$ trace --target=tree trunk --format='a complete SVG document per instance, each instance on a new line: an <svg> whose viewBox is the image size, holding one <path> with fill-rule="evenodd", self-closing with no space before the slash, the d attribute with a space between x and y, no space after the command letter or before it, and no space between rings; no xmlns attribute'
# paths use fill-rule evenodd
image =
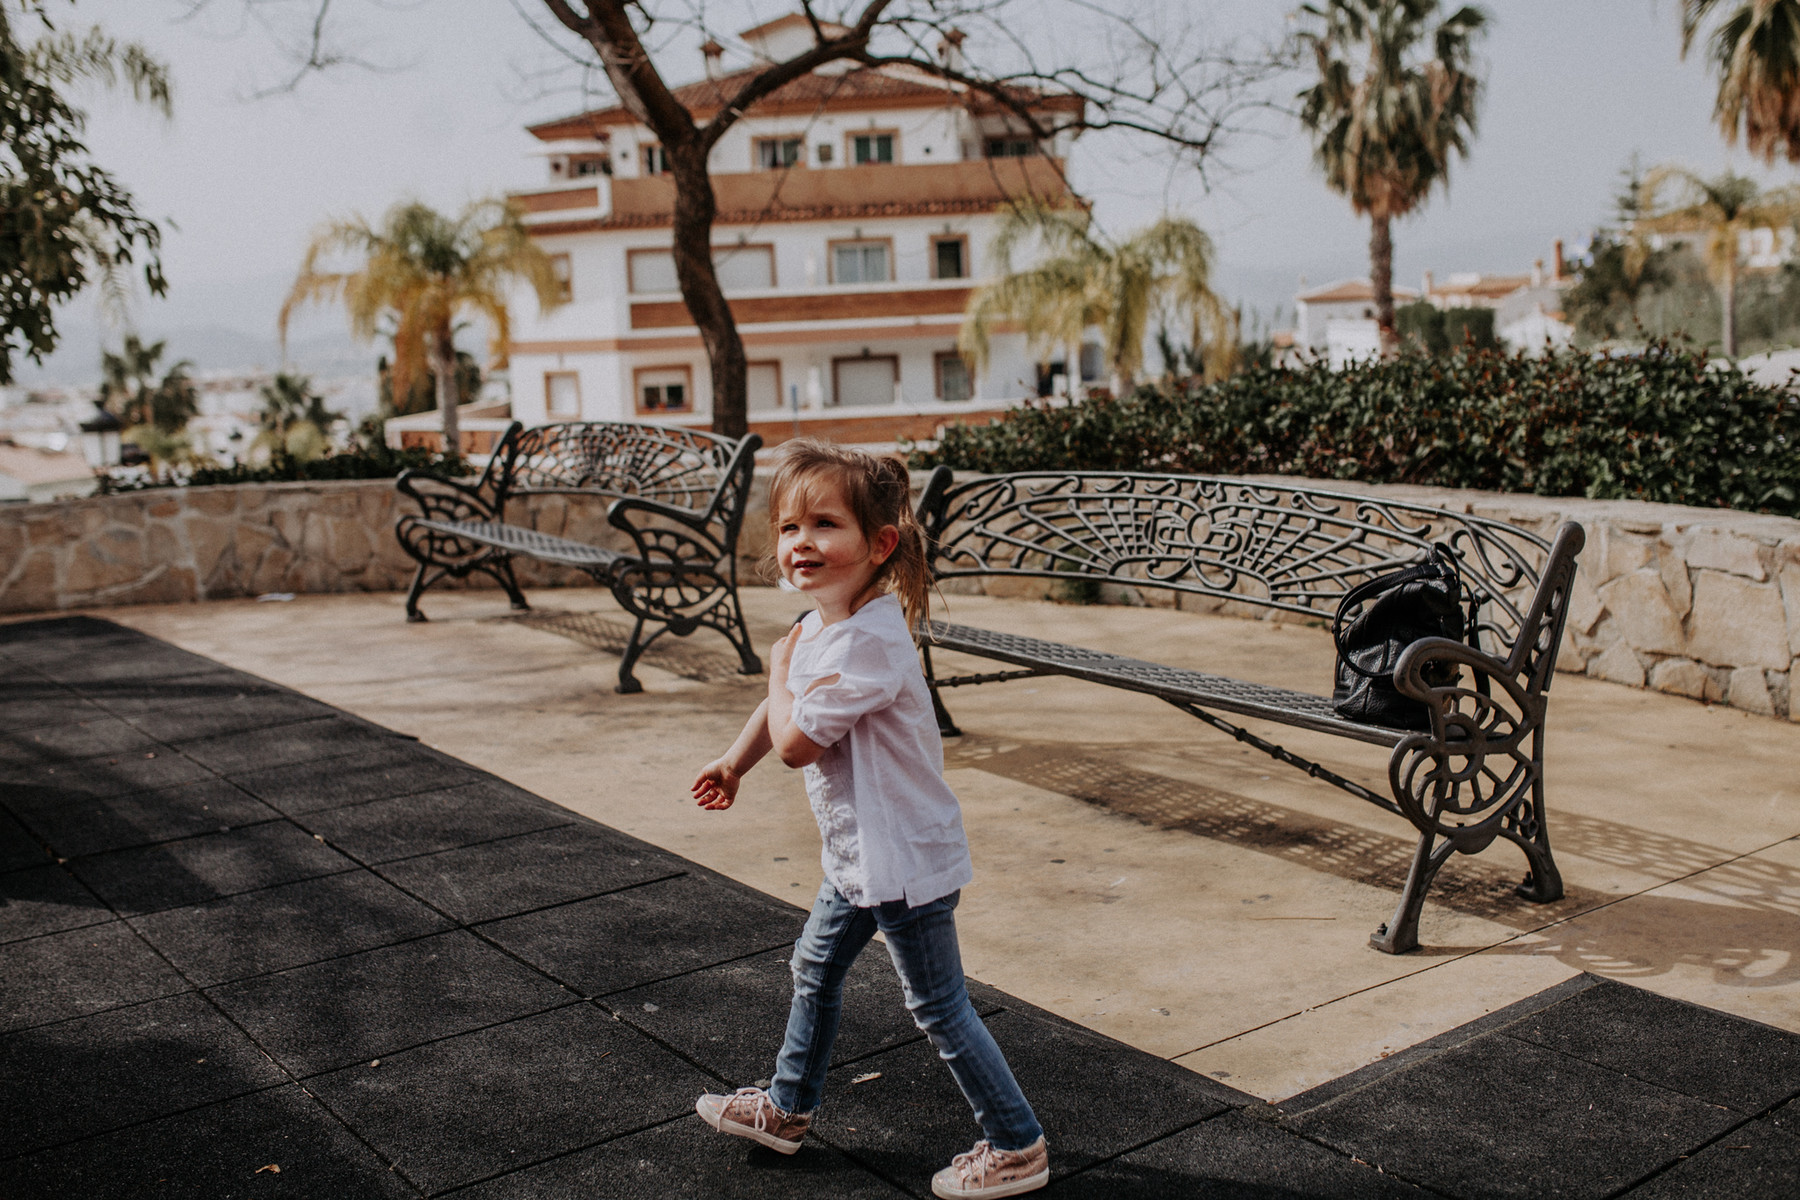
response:
<svg viewBox="0 0 1800 1200"><path fill-rule="evenodd" d="M430 350L435 381L436 396L442 423L442 452L449 456L461 453L458 406L459 402L453 335L448 329L441 329L432 336Z"/></svg>
<svg viewBox="0 0 1800 1200"><path fill-rule="evenodd" d="M1386 356L1395 353L1398 347L1395 310L1392 286L1392 246L1390 220L1385 216L1372 216L1370 246L1371 278L1382 354Z"/></svg>
<svg viewBox="0 0 1800 1200"><path fill-rule="evenodd" d="M1735 359L1738 354L1736 323L1736 250L1735 231L1727 234L1730 239L1725 266L1725 275L1721 288L1722 314L1722 338L1725 356Z"/></svg>
<svg viewBox="0 0 1800 1200"><path fill-rule="evenodd" d="M697 138L687 146L664 146L675 185L673 217L673 255L678 280L686 306L700 332L709 360L712 379L713 431L737 439L747 434L747 362L743 344L717 278L710 249L717 204L706 164L706 151Z"/></svg>

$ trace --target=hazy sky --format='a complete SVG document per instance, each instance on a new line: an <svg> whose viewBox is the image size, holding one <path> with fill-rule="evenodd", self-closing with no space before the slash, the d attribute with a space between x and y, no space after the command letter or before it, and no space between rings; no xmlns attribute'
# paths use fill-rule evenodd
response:
<svg viewBox="0 0 1800 1200"><path fill-rule="evenodd" d="M307 239L323 218L356 212L374 218L397 200L415 197L448 209L495 192L540 185L545 175L523 125L583 108L571 74L545 75L564 60L519 14L549 18L537 0L338 0L342 45L384 69L345 67L308 78L292 91L257 97L291 72L280 46L315 0L215 0L191 17L188 0L83 0L62 15L141 40L171 65L177 91L172 122L103 95L90 96L92 148L137 194L142 212L167 224L168 300L138 304L135 321L147 334L172 336L172 356L207 328L267 340ZM1678 0L1488 0L1493 22L1479 50L1488 85L1473 153L1453 169L1450 189L1396 227L1396 281L1416 287L1421 271L1524 271L1560 237L1577 243L1608 214L1620 171L1635 151L1646 164L1675 160L1705 173L1751 167L1742 152L1729 153L1710 121L1712 86L1699 55L1680 61ZM1290 302L1302 274L1312 283L1367 273L1367 226L1320 180L1304 137L1291 122L1276 119L1264 132L1233 143L1210 190L1151 146L1099 133L1081 141L1071 172L1109 228L1126 229L1170 207L1197 219L1218 241L1220 290L1267 316ZM1281 37L1291 5L1280 0L1178 0L1159 9L1200 29ZM86 382L95 372L90 306L80 302L68 312L69 348L45 374L23 369L21 378ZM777 0L734 0L703 6L715 28L740 29L787 11ZM698 72L699 57L684 33L667 49L665 72L683 82ZM311 317L303 331L338 330L340 312ZM1766 176L1784 182L1793 174L1784 165Z"/></svg>

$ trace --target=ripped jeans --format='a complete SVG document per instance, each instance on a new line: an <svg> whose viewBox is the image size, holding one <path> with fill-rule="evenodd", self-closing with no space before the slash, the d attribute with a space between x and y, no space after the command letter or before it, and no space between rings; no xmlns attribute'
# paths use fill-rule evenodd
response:
<svg viewBox="0 0 1800 1200"><path fill-rule="evenodd" d="M901 981L908 1010L952 1072L987 1140L1001 1150L1020 1150L1034 1143L1043 1133L995 1041L973 1007L966 992L953 916L959 892L911 909L901 899L862 909L851 904L828 882L823 883L793 956L794 993L787 1028L769 1094L778 1106L789 1113L809 1113L821 1104L831 1050L840 1023L843 987L848 970L878 929L883 935Z"/></svg>

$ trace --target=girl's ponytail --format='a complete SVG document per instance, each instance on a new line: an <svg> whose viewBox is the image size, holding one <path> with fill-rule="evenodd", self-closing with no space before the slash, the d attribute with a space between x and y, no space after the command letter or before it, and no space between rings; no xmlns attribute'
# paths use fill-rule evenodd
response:
<svg viewBox="0 0 1800 1200"><path fill-rule="evenodd" d="M912 509L910 477L904 465L894 457L875 456L877 489L888 515L879 524L894 524L900 536L895 550L878 574L900 601L908 623L916 638L929 635L929 597L931 574L926 555L925 534Z"/></svg>

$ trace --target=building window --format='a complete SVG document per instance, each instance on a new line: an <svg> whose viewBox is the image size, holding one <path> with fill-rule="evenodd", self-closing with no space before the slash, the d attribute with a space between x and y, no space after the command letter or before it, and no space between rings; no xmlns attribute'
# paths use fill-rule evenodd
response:
<svg viewBox="0 0 1800 1200"><path fill-rule="evenodd" d="M967 362L959 353L952 351L935 355L936 389L939 399L952 403L970 400L973 396L973 382Z"/></svg>
<svg viewBox="0 0 1800 1200"><path fill-rule="evenodd" d="M831 281L838 284L887 282L891 280L891 258L890 243L886 240L831 242Z"/></svg>
<svg viewBox="0 0 1800 1200"><path fill-rule="evenodd" d="M610 158L604 154L592 154L588 155L571 155L568 161L567 177L572 179L606 175L610 175L612 171Z"/></svg>
<svg viewBox="0 0 1800 1200"><path fill-rule="evenodd" d="M837 406L893 406L897 401L899 365L897 356L865 356L833 359L833 387Z"/></svg>
<svg viewBox="0 0 1800 1200"><path fill-rule="evenodd" d="M796 138L757 139L755 143L756 165L758 169L767 170L781 169L803 164L804 139Z"/></svg>
<svg viewBox="0 0 1800 1200"><path fill-rule="evenodd" d="M638 414L643 415L656 415L668 413L683 413L692 411L691 368L684 366L675 367L642 368L635 371L635 391Z"/></svg>
<svg viewBox="0 0 1800 1200"><path fill-rule="evenodd" d="M571 256L565 252L549 255L552 274L555 281L556 293L563 302L573 300Z"/></svg>
<svg viewBox="0 0 1800 1200"><path fill-rule="evenodd" d="M827 142L822 142L817 145L816 151L818 162L822 165L827 165L833 162L834 156L834 148L832 144Z"/></svg>
<svg viewBox="0 0 1800 1200"><path fill-rule="evenodd" d="M666 173L668 169L666 155L663 148L659 145L648 145L640 148L640 158L643 174L649 176L660 175Z"/></svg>
<svg viewBox="0 0 1800 1200"><path fill-rule="evenodd" d="M968 277L967 259L968 255L966 236L957 235L933 238L932 255L933 279L958 279Z"/></svg>
<svg viewBox="0 0 1800 1200"><path fill-rule="evenodd" d="M722 288L728 291L774 288L776 279L773 246L765 244L714 247L714 270ZM680 290L671 249L647 248L627 251L628 289L633 294L671 293Z"/></svg>
<svg viewBox="0 0 1800 1200"><path fill-rule="evenodd" d="M751 412L764 412L783 409L787 406L783 393L779 361L747 362L746 373L747 407Z"/></svg>
<svg viewBox="0 0 1800 1200"><path fill-rule="evenodd" d="M850 136L851 161L858 165L874 163L891 163L895 161L894 149L895 137L892 133L861 133Z"/></svg>
<svg viewBox="0 0 1800 1200"><path fill-rule="evenodd" d="M1025 157L1037 155L1039 146L1030 138L991 138L986 140L986 156L990 158Z"/></svg>
<svg viewBox="0 0 1800 1200"><path fill-rule="evenodd" d="M579 417L581 412L578 375L574 372L550 372L545 375L546 412L553 417Z"/></svg>

